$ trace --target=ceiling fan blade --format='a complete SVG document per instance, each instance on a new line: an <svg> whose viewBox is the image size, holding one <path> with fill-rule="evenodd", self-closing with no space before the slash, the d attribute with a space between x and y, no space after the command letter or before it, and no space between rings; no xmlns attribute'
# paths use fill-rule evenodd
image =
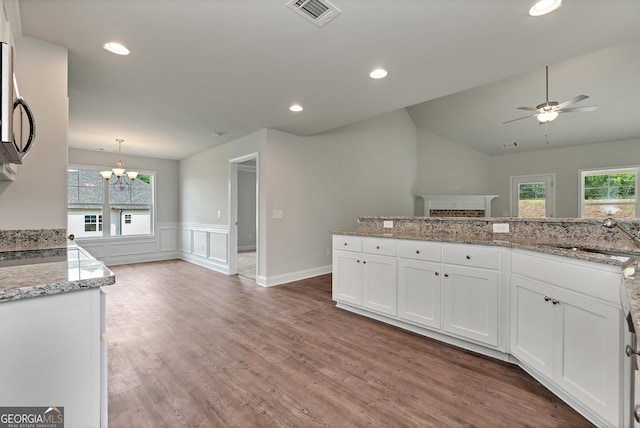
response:
<svg viewBox="0 0 640 428"><path fill-rule="evenodd" d="M529 118L532 117L537 116L537 114L532 114L534 115L530 115L514 119L504 122L501 124L505 124L509 123L523 119Z"/></svg>
<svg viewBox="0 0 640 428"><path fill-rule="evenodd" d="M517 109L525 110L530 111L539 111L535 108L531 107L518 107Z"/></svg>
<svg viewBox="0 0 640 428"><path fill-rule="evenodd" d="M579 107L572 107L564 109L558 110L561 112L584 112L593 111L598 108L596 107L598 106L583 106Z"/></svg>
<svg viewBox="0 0 640 428"><path fill-rule="evenodd" d="M571 105L579 102L584 100L585 99L589 98L589 96L583 95L579 95L574 97L559 104L557 105L558 109L562 109Z"/></svg>

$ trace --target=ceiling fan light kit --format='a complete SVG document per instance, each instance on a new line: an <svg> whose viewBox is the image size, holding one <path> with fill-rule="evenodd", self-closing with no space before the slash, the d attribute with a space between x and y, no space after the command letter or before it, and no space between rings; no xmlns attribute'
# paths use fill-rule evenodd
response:
<svg viewBox="0 0 640 428"><path fill-rule="evenodd" d="M534 17L541 16L545 15L554 11L558 9L562 4L562 0L538 0L533 4L529 10L529 15Z"/></svg>
<svg viewBox="0 0 640 428"><path fill-rule="evenodd" d="M545 67L546 83L545 87L546 91L546 102L539 104L534 108L532 107L517 107L521 110L534 111L534 114L510 120L502 123L505 124L531 117L536 117L540 124L548 123L556 119L560 113L594 111L597 107L595 106L569 107L590 97L586 95L578 95L561 103L554 101L549 101L548 66Z"/></svg>

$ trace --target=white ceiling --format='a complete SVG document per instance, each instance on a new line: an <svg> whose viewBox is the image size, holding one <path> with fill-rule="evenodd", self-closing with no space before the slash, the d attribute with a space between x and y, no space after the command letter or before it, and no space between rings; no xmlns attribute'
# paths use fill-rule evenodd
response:
<svg viewBox="0 0 640 428"><path fill-rule="evenodd" d="M115 138L124 138L123 153L178 160L266 127L305 136L409 106L409 111L417 126L487 153L502 152L502 142L519 141L519 151L640 136L637 119L640 103L640 0L566 0L559 10L545 17L533 18L526 15L532 0L331 0L343 13L321 29L286 7L287 0L19 0L23 34L69 48L69 147L116 151ZM599 105L595 112L563 114L549 127L549 146L544 138L544 127L528 119L501 126L501 122L525 115L518 106L534 106L544 101L544 65L550 64L550 98L559 102L579 94L592 96L579 105ZM105 41L122 41L132 52L128 57L113 56L101 48ZM369 71L380 65L388 69L389 77L379 81L368 78ZM305 111L292 114L287 107L294 102L304 105ZM212 132L225 133L214 139Z"/></svg>

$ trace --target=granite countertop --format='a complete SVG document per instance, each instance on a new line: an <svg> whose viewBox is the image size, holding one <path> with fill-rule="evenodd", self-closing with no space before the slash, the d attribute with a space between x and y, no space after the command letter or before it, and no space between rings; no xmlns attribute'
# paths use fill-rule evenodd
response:
<svg viewBox="0 0 640 428"><path fill-rule="evenodd" d="M508 236L500 237L478 235L442 234L418 235L391 233L376 233L357 231L333 231L332 234L357 236L429 241L438 242L493 246L497 246L520 249L561 256L588 261L618 266L623 266L631 259L636 257L640 259L640 248L628 246L621 246L613 249L609 243L591 242L575 247L568 243L525 239L514 239ZM604 254L596 251L612 252L617 254Z"/></svg>
<svg viewBox="0 0 640 428"><path fill-rule="evenodd" d="M101 262L92 257L89 253L71 241L66 247L17 251L0 252L0 303L9 301L50 295L67 292L95 288L115 284L115 275Z"/></svg>

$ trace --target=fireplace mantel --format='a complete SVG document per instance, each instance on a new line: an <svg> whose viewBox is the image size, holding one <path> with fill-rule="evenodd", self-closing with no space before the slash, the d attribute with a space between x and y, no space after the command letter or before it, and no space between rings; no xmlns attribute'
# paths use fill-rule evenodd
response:
<svg viewBox="0 0 640 428"><path fill-rule="evenodd" d="M450 211L454 210L467 211L469 210L484 211L484 217L491 217L491 201L500 195L421 195L424 201L424 216L431 217L430 210L445 210Z"/></svg>

